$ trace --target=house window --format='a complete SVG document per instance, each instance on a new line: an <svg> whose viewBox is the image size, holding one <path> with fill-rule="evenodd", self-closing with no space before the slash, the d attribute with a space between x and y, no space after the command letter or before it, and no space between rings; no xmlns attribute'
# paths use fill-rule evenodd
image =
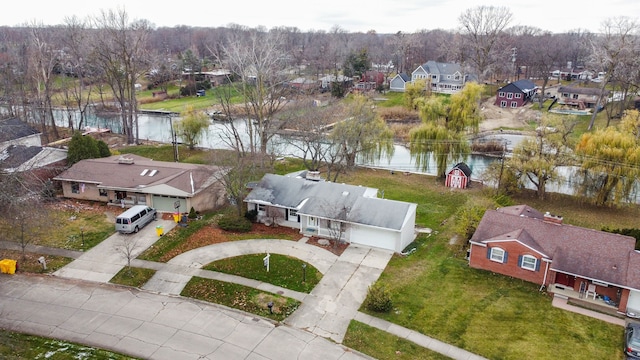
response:
<svg viewBox="0 0 640 360"><path fill-rule="evenodd" d="M518 104L518 103L514 101L512 102L511 103L511 107L513 108L517 108Z"/></svg>
<svg viewBox="0 0 640 360"><path fill-rule="evenodd" d="M309 217L308 220L308 226L313 227L317 227L318 225L318 218L314 217Z"/></svg>
<svg viewBox="0 0 640 360"><path fill-rule="evenodd" d="M339 221L329 221L329 225L332 230L339 231L341 228L341 222Z"/></svg>
<svg viewBox="0 0 640 360"><path fill-rule="evenodd" d="M507 252L500 248L494 247L489 249L489 259L496 262L502 263L506 263L507 259Z"/></svg>
<svg viewBox="0 0 640 360"><path fill-rule="evenodd" d="M507 96L508 99L512 99L513 97L513 93L508 93Z"/></svg>
<svg viewBox="0 0 640 360"><path fill-rule="evenodd" d="M108 196L108 193L106 189L99 189L99 196L106 197Z"/></svg>
<svg viewBox="0 0 640 360"><path fill-rule="evenodd" d="M289 209L288 212L288 220L290 221L294 221L299 222L299 218L296 209Z"/></svg>
<svg viewBox="0 0 640 360"><path fill-rule="evenodd" d="M77 194L81 193L80 192L80 184L78 183L72 183L71 185L71 189L72 193Z"/></svg>
<svg viewBox="0 0 640 360"><path fill-rule="evenodd" d="M437 80L437 75L432 75L431 78L433 80Z"/></svg>
<svg viewBox="0 0 640 360"><path fill-rule="evenodd" d="M572 98L574 99L578 99L579 98L579 94L572 94Z"/></svg>
<svg viewBox="0 0 640 360"><path fill-rule="evenodd" d="M500 106L504 108L507 106L507 102L505 101L501 101Z"/></svg>
<svg viewBox="0 0 640 360"><path fill-rule="evenodd" d="M522 94L520 93L516 93L515 96L516 99L518 99L522 98Z"/></svg>
<svg viewBox="0 0 640 360"><path fill-rule="evenodd" d="M505 97L505 92L499 92L498 95L498 97Z"/></svg>
<svg viewBox="0 0 640 360"><path fill-rule="evenodd" d="M461 78L461 76L459 75L457 75L453 78L456 80L460 80Z"/></svg>
<svg viewBox="0 0 640 360"><path fill-rule="evenodd" d="M530 255L525 255L521 257L520 266L525 269L533 271L536 271L538 268L538 259Z"/></svg>

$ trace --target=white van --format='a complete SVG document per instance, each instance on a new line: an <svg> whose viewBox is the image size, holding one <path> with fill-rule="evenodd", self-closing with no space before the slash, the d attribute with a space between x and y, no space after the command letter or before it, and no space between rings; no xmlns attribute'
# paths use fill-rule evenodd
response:
<svg viewBox="0 0 640 360"><path fill-rule="evenodd" d="M144 205L135 205L118 216L117 215L115 227L116 227L116 231L123 233L136 233L148 223L156 219L157 215L156 210Z"/></svg>

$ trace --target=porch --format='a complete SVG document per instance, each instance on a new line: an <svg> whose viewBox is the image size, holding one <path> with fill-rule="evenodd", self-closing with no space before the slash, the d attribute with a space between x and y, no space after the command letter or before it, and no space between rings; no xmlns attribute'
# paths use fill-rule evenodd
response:
<svg viewBox="0 0 640 360"><path fill-rule="evenodd" d="M551 284L548 288L548 292L553 293L554 297L558 297L567 300L567 304L591 310L620 318L625 318L624 314L618 311L617 306L611 305L604 301L603 297L599 295L594 296L592 295L587 296L586 294L576 291L569 287L566 287L560 284Z"/></svg>

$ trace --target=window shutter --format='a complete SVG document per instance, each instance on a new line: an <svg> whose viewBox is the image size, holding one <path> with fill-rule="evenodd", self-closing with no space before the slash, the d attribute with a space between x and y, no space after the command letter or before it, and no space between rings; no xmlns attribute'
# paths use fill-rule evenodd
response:
<svg viewBox="0 0 640 360"><path fill-rule="evenodd" d="M522 267L523 257L524 256L520 255L518 257L518 266L521 267Z"/></svg>
<svg viewBox="0 0 640 360"><path fill-rule="evenodd" d="M493 248L487 247L486 258L489 259L491 258L491 249Z"/></svg>
<svg viewBox="0 0 640 360"><path fill-rule="evenodd" d="M508 258L508 254L505 250L504 253L503 263L507 263Z"/></svg>
<svg viewBox="0 0 640 360"><path fill-rule="evenodd" d="M539 271L540 269L540 267L541 259L536 259L536 266L535 271Z"/></svg>

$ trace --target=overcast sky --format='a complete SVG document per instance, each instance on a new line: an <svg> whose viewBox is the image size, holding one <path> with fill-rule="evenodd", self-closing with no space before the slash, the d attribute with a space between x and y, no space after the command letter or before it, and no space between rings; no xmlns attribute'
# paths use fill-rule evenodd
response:
<svg viewBox="0 0 640 360"><path fill-rule="evenodd" d="M146 19L158 27L180 25L210 27L226 26L233 23L250 27L263 26L267 28L282 26L296 27L302 31L317 30L329 31L336 25L349 32L363 32L374 30L379 33L413 32L424 29L428 30L437 29L451 30L458 27L458 17L464 11L484 4L475 0L273 0L228 1L222 0L196 1L165 1L135 0L131 1L51 0L12 1L10 6L0 13L0 25L12 26L36 23L47 25L63 24L65 18L75 15L82 19L100 14L101 10L124 9L132 19ZM555 32L565 32L569 30L581 29L596 32L600 31L603 20L626 15L635 19L640 15L640 0L610 0L603 2L593 2L546 0L520 1L493 0L483 5L506 6L513 14L512 25L528 25Z"/></svg>

